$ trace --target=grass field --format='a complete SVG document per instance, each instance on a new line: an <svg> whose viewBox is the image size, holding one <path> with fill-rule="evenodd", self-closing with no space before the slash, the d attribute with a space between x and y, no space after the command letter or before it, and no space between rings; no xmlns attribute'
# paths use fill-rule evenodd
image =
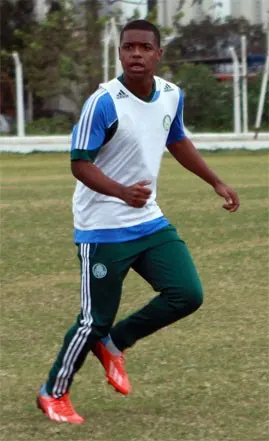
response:
<svg viewBox="0 0 269 441"><path fill-rule="evenodd" d="M241 199L241 207L238 213L230 214L221 208L222 202L206 184L180 167L168 155L164 158L159 185L159 202L166 215L186 241L197 265L204 286L205 301L201 309L191 316L140 342L127 353L127 369L133 385L133 394L126 398L116 393L106 385L102 368L91 355L76 378L72 392L73 401L77 409L87 420L83 426L59 425L49 422L35 407L36 394L56 355L65 332L72 323L79 308L79 268L73 243L71 204L74 182L69 170L69 158L67 154L1 155L2 282L1 307L2 334L1 345L1 441L268 441L268 269L268 154L264 152L219 152L203 154L210 166L225 180L237 189ZM150 287L131 271L127 278L119 318L149 300L153 294Z"/></svg>

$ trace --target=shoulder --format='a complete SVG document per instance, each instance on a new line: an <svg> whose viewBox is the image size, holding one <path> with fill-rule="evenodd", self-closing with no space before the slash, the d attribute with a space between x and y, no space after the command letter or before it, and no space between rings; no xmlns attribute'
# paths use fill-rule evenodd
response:
<svg viewBox="0 0 269 441"><path fill-rule="evenodd" d="M93 120L99 119L103 120L108 123L109 123L117 118L117 113L115 107L114 102L109 92L104 88L100 85L98 89L92 94L89 97L86 101L82 109L81 118L84 120Z"/></svg>
<svg viewBox="0 0 269 441"><path fill-rule="evenodd" d="M182 89L180 88L175 84L160 77L156 76L154 77L156 82L157 88L160 92L162 94L163 98L170 101L171 100L174 104L178 105L183 102L183 98L184 98Z"/></svg>
<svg viewBox="0 0 269 441"><path fill-rule="evenodd" d="M117 94L122 86L120 82L117 78L115 78L106 83L101 83L99 86L100 89L105 90L110 96L112 100Z"/></svg>
<svg viewBox="0 0 269 441"><path fill-rule="evenodd" d="M83 107L83 111L84 111L90 108L92 109L93 107L98 109L99 110L100 110L107 107L108 106L113 105L113 101L108 91L102 87L100 85L99 87L94 93L89 96L85 103Z"/></svg>
<svg viewBox="0 0 269 441"><path fill-rule="evenodd" d="M175 115L176 115L182 111L184 99L182 90L175 84L160 77L157 76L153 78L155 78L156 84L157 89L160 91L160 97L164 104L167 105L171 106L173 110Z"/></svg>
<svg viewBox="0 0 269 441"><path fill-rule="evenodd" d="M173 92L178 95L181 93L181 89L175 84L163 78L156 76L154 76L158 89L163 92L168 94L169 93Z"/></svg>

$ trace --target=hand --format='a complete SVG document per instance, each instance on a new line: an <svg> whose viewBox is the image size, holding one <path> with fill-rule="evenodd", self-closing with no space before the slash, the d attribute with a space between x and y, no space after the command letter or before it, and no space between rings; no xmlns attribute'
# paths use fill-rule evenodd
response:
<svg viewBox="0 0 269 441"><path fill-rule="evenodd" d="M144 207L146 203L152 192L149 188L146 188L146 186L151 184L151 181L141 181L129 187L123 187L121 199L125 201L127 204L136 208L140 208Z"/></svg>
<svg viewBox="0 0 269 441"><path fill-rule="evenodd" d="M215 192L220 196L225 198L226 202L222 207L232 213L233 212L237 211L240 205L239 199L236 192L231 188L227 185L223 183L218 183L214 188Z"/></svg>

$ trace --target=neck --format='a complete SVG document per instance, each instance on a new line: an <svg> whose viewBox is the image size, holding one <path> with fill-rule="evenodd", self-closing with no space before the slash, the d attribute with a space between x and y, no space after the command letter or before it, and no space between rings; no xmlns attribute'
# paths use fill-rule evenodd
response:
<svg viewBox="0 0 269 441"><path fill-rule="evenodd" d="M147 98L150 94L152 91L154 80L153 76L149 76L144 78L139 79L139 80L129 77L128 74L124 73L123 76L124 79L124 83L126 86L133 94L143 98Z"/></svg>

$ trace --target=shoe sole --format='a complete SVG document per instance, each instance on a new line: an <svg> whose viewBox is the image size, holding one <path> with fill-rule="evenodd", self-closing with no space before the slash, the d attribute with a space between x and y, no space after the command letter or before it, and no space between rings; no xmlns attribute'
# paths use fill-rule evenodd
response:
<svg viewBox="0 0 269 441"><path fill-rule="evenodd" d="M125 396L126 396L132 391L128 391L120 389L119 389L116 383L114 383L114 381L107 377L106 376L108 385L112 386L116 392L121 394Z"/></svg>

